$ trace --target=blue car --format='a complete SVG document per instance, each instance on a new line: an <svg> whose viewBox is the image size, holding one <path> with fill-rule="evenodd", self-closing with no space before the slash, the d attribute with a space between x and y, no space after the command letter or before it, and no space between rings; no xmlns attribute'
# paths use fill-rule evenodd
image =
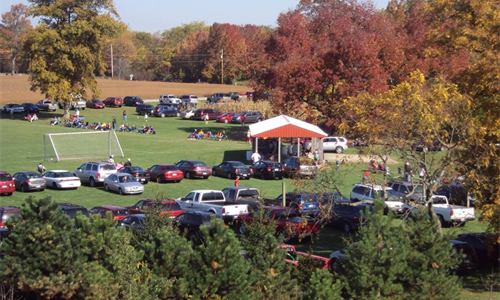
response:
<svg viewBox="0 0 500 300"><path fill-rule="evenodd" d="M36 104L30 103L23 103L21 105L26 113L39 113L40 109L39 108Z"/></svg>

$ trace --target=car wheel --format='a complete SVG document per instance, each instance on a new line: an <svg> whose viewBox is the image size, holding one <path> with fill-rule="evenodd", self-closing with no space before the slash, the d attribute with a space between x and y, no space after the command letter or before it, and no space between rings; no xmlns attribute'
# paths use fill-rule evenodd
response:
<svg viewBox="0 0 500 300"><path fill-rule="evenodd" d="M12 193L7 193L7 196L12 196L13 193L11 192Z"/></svg>
<svg viewBox="0 0 500 300"><path fill-rule="evenodd" d="M57 184L54 182L52 185L53 189L57 189Z"/></svg>
<svg viewBox="0 0 500 300"><path fill-rule="evenodd" d="M223 122L227 124L228 123L228 119L224 119L226 120Z"/></svg>
<svg viewBox="0 0 500 300"><path fill-rule="evenodd" d="M282 180L284 178L280 176L280 177L277 178L280 180Z"/></svg>
<svg viewBox="0 0 500 300"><path fill-rule="evenodd" d="M240 234L244 234L245 230L245 227L243 222L241 222L238 227L238 231Z"/></svg>
<svg viewBox="0 0 500 300"><path fill-rule="evenodd" d="M20 191L22 192L26 192L27 190L26 186L25 185L21 185Z"/></svg>
<svg viewBox="0 0 500 300"><path fill-rule="evenodd" d="M336 153L342 153L343 152L343 148L339 146L339 148L338 146L335 150Z"/></svg>
<svg viewBox="0 0 500 300"><path fill-rule="evenodd" d="M186 176L184 176L188 179L191 179L192 177L191 173L190 172L186 172Z"/></svg>
<svg viewBox="0 0 500 300"><path fill-rule="evenodd" d="M162 117L160 118L164 118L165 116L165 114L163 112L160 116Z"/></svg>
<svg viewBox="0 0 500 300"><path fill-rule="evenodd" d="M261 122L263 120L259 118L257 121L257 122Z"/></svg>
<svg viewBox="0 0 500 300"><path fill-rule="evenodd" d="M158 179L157 177L158 183L163 183L164 182L161 176L159 176Z"/></svg>
<svg viewBox="0 0 500 300"><path fill-rule="evenodd" d="M209 176L208 175L203 177L204 179L208 179Z"/></svg>
<svg viewBox="0 0 500 300"><path fill-rule="evenodd" d="M330 271L333 272L338 273L340 269L340 263L338 259L334 258L332 258L329 264L330 266Z"/></svg>
<svg viewBox="0 0 500 300"><path fill-rule="evenodd" d="M109 191L109 187L106 183L104 187L105 189L105 191Z"/></svg>
<svg viewBox="0 0 500 300"><path fill-rule="evenodd" d="M144 180L144 185L148 184L150 182L146 180L145 182Z"/></svg>
<svg viewBox="0 0 500 300"><path fill-rule="evenodd" d="M216 176L216 171L214 170L212 170L212 176Z"/></svg>
<svg viewBox="0 0 500 300"><path fill-rule="evenodd" d="M124 195L124 193L122 189L123 188L119 188L118 192L119 192L120 195Z"/></svg>
<svg viewBox="0 0 500 300"><path fill-rule="evenodd" d="M227 175L227 179L232 179L232 176L230 172L228 172Z"/></svg>
<svg viewBox="0 0 500 300"><path fill-rule="evenodd" d="M439 221L441 225L444 229L445 226L446 228L448 224L447 223L444 219L445 218L441 215L439 215Z"/></svg>
<svg viewBox="0 0 500 300"><path fill-rule="evenodd" d="M350 233L352 229L351 230L351 225L347 222L345 222L343 226L343 229L345 233Z"/></svg>
<svg viewBox="0 0 500 300"><path fill-rule="evenodd" d="M91 177L89 183L91 187L95 187L96 185L96 183L93 177Z"/></svg>

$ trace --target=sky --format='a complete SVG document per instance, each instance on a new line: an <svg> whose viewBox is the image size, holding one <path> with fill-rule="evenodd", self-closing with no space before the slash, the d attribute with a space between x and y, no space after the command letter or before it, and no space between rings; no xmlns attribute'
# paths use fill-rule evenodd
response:
<svg viewBox="0 0 500 300"><path fill-rule="evenodd" d="M115 6L122 21L128 25L130 29L134 31L159 32L184 24L196 21L203 21L208 25L215 23L228 23L241 25L246 24L263 25L276 26L276 21L280 13L285 12L296 7L300 0L114 0ZM28 5L28 0L0 0L0 12L3 13L10 10L10 6L16 4L21 3ZM373 0L377 8L385 8L389 0Z"/></svg>

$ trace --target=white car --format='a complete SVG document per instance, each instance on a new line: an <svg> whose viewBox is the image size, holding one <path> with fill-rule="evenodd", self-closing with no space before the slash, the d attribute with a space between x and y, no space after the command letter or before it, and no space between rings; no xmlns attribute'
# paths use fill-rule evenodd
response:
<svg viewBox="0 0 500 300"><path fill-rule="evenodd" d="M190 95L182 95L180 99L181 99L182 102L187 103L198 103L199 100L197 96L192 94Z"/></svg>
<svg viewBox="0 0 500 300"><path fill-rule="evenodd" d="M81 180L77 177L72 175L69 171L65 170L49 170L43 174L43 177L46 181L46 186L50 188L57 189L76 189L81 186Z"/></svg>
<svg viewBox="0 0 500 300"><path fill-rule="evenodd" d="M175 95L171 94L161 94L159 98L160 103L164 104L171 103L175 104L179 104L181 103L181 99L177 98Z"/></svg>
<svg viewBox="0 0 500 300"><path fill-rule="evenodd" d="M446 196L437 195L433 195L431 198L433 203L432 208L434 212L438 217L442 225L445 226L449 224L465 224L466 222L475 220L475 212L474 208L470 208L463 206L454 205L450 205ZM410 210L412 214L424 207L427 207L428 205L427 201L423 198L413 203L405 204L403 208L405 211Z"/></svg>
<svg viewBox="0 0 500 300"><path fill-rule="evenodd" d="M7 113L11 113L11 111L14 113L23 113L24 111L24 107L18 104L7 104L2 108L2 112Z"/></svg>
<svg viewBox="0 0 500 300"><path fill-rule="evenodd" d="M358 201L373 201L377 198L383 199L386 207L396 213L404 213L403 203L401 198L392 188L388 187L383 188L381 185L364 184L355 184L351 192L350 197L351 201L357 202Z"/></svg>
<svg viewBox="0 0 500 300"><path fill-rule="evenodd" d="M195 109L188 109L190 110L186 110L183 112L181 114L182 119L192 119L192 118L194 115Z"/></svg>
<svg viewBox="0 0 500 300"><path fill-rule="evenodd" d="M344 137L339 137L331 136L333 137L329 137L323 138L323 149L325 152L328 151L333 151L337 153L341 153L348 149L348 142L346 138Z"/></svg>
<svg viewBox="0 0 500 300"><path fill-rule="evenodd" d="M128 194L142 194L144 191L144 186L138 182L136 178L130 174L124 173L119 173L117 174L113 174L107 177L104 181L104 187L106 191L113 191L117 192L121 195Z"/></svg>

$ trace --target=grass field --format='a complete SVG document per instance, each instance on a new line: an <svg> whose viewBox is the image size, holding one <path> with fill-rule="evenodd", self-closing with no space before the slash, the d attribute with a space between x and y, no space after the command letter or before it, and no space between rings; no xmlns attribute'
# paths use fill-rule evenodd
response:
<svg viewBox="0 0 500 300"><path fill-rule="evenodd" d="M236 125L216 123L212 121L207 125L203 122L197 121L181 120L177 118L160 118L150 117L148 123L157 129L158 135L140 135L136 133L126 133L116 132L126 157L114 159L118 161L125 161L129 156L134 164L146 168L157 163L174 163L181 159L197 159L205 161L209 165L215 165L224 160L244 160L246 151L250 150L250 145L245 141L247 128ZM1 115L0 120L0 170L12 173L27 170L36 170L36 166L43 158L43 146L42 137L44 133L78 132L83 130L48 125L51 118L62 115L62 109L52 113L40 113L40 120L32 124L22 119L22 115L17 115L11 120L9 115ZM145 194L138 196L122 196L107 192L102 188L93 188L83 186L77 190L61 191L47 189L43 192L22 193L17 191L12 197L0 197L0 205L20 205L27 196L43 197L48 196L59 202L69 202L79 204L89 208L96 205L108 204L125 206L133 204L142 198L159 196L176 198L184 196L191 190L204 188L221 189L234 184L233 180L211 177L207 180L200 179L190 180L186 179L179 183L158 184L152 183L145 186ZM300 250L313 252L319 255L326 256L344 246L344 241L354 236L344 235L340 230L326 227L322 232L319 239L311 243L296 244ZM135 114L134 108L106 108L102 110L87 109L81 112L88 122L106 121L110 122L113 116L117 116L118 126L121 122L121 111L127 110L130 124L135 122L137 126L142 126L144 119ZM282 182L286 183L287 191L293 190L288 180L267 181L258 179L245 180L240 184L258 188L266 198L277 197L281 192ZM464 277L463 299L487 299L488 295L475 276ZM214 131L225 130L230 138L221 142L210 140L200 140L194 141L185 139L195 128ZM353 169L343 179L342 192L348 195L352 184L360 182L362 171L367 165L354 164L349 167ZM43 162L47 169L66 169L71 171L86 161L78 160L55 162ZM462 232L479 232L485 230L485 225L477 221L468 223L464 228L444 229L455 234ZM397 170L397 165L393 165L390 170ZM350 149L351 154L356 150Z"/></svg>

